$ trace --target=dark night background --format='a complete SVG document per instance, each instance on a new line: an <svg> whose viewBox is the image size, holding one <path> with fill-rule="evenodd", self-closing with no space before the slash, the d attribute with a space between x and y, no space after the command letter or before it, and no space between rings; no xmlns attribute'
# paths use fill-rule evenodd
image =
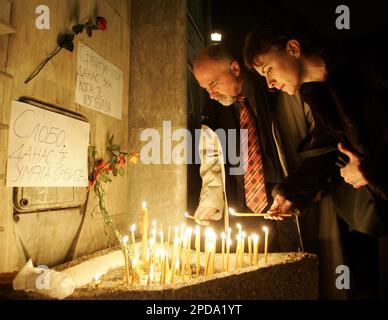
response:
<svg viewBox="0 0 388 320"><path fill-rule="evenodd" d="M323 1L301 0L269 0L265 1L261 0L211 0L212 20L212 30L217 31L223 34L223 41L229 43L233 43L237 48L241 48L244 37L251 29L265 17L280 10L294 11L310 21L317 29L321 35L331 38L339 38L360 36L379 30L388 29L388 1L375 0L363 1L347 1L331 0ZM335 26L336 17L340 16L334 12L339 5L347 5L350 10L350 30L337 30Z"/></svg>

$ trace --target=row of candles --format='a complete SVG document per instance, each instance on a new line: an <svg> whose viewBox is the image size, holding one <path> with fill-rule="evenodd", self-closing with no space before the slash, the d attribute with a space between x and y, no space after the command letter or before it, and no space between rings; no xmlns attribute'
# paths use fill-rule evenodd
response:
<svg viewBox="0 0 388 320"><path fill-rule="evenodd" d="M174 237L170 247L171 225L168 229L167 239L165 239L162 224L158 234L156 221L152 221L151 237L148 237L149 225L148 209L143 201L140 226L141 243L140 250L137 249L135 238L136 225L130 226L130 244L128 235L123 237L123 251L125 264L124 273L125 284L134 286L135 284L146 285L158 284L163 285L167 284L174 285L177 276L181 277L182 282L192 278L194 273L196 277L200 276L201 266L201 229L198 225L194 230L195 270L191 270L191 258L192 254L191 247L193 235L193 229L182 224L174 229ZM208 277L213 275L216 271L227 272L231 270L230 262L231 254L230 250L232 243L232 231L229 227L227 232L221 232L221 268L215 269L216 261L217 235L211 228L206 228L204 235L204 265L203 276ZM259 258L259 235L255 234L248 236L242 229L241 225L237 223L236 248L234 259L234 270L247 266L254 266L258 264ZM268 227L263 227L264 235L264 263L267 263L268 247ZM248 263L243 262L248 258ZM186 212L185 217L189 217ZM247 242L247 251L245 245Z"/></svg>

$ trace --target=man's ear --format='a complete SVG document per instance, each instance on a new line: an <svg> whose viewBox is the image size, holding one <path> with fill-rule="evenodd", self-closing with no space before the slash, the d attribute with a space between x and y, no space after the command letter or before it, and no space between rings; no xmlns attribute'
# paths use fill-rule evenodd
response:
<svg viewBox="0 0 388 320"><path fill-rule="evenodd" d="M240 67L237 61L235 60L231 63L230 67L232 72L235 76L239 76L240 74Z"/></svg>
<svg viewBox="0 0 388 320"><path fill-rule="evenodd" d="M286 51L291 55L296 58L299 58L301 54L301 47L299 41L295 40L296 39L292 39L288 41L286 47Z"/></svg>

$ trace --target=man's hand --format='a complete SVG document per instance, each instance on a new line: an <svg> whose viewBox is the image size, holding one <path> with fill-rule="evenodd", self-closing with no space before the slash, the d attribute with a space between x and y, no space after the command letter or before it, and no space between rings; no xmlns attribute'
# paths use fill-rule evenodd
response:
<svg viewBox="0 0 388 320"><path fill-rule="evenodd" d="M284 218L278 215L287 213L292 207L292 203L288 200L279 194L277 194L274 199L274 201L271 207L268 211L268 215L263 217L266 219L275 220L284 220Z"/></svg>
<svg viewBox="0 0 388 320"><path fill-rule="evenodd" d="M216 208L210 208L202 207L198 207L194 215L196 223L200 225L207 226L209 225L209 222L205 220L212 220L212 218L219 210Z"/></svg>
<svg viewBox="0 0 388 320"><path fill-rule="evenodd" d="M358 157L353 153L347 149L340 143L338 145L338 150L348 156L350 160L348 164L343 168L340 171L341 175L347 183L352 185L355 188L359 188L368 184L368 182L365 178L360 170L360 162Z"/></svg>

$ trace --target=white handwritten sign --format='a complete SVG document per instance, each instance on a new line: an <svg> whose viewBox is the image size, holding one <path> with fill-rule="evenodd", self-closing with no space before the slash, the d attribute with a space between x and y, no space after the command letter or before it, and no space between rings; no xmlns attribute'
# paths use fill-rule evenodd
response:
<svg viewBox="0 0 388 320"><path fill-rule="evenodd" d="M122 119L123 87L123 72L118 68L103 58L83 43L78 42L77 69L77 78L75 94L75 102L83 106L90 108L118 119Z"/></svg>
<svg viewBox="0 0 388 320"><path fill-rule="evenodd" d="M53 187L76 186L80 187L88 185L88 174L87 161L90 125L82 121L24 103L12 101L12 105L9 131L7 172L6 187Z"/></svg>

